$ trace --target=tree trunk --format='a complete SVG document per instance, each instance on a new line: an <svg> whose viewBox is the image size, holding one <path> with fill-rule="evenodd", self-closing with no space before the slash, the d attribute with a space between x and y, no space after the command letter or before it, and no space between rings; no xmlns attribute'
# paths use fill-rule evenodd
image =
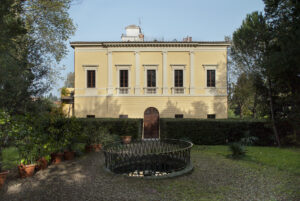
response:
<svg viewBox="0 0 300 201"><path fill-rule="evenodd" d="M254 100L252 114L253 112L253 118L256 119L257 117L257 113L256 109L257 105L257 93L255 90Z"/></svg>
<svg viewBox="0 0 300 201"><path fill-rule="evenodd" d="M270 106L271 118L272 127L276 140L277 143L280 148L281 145L278 133L275 122L274 111L273 105L272 90L272 84L270 78L271 77L266 78L268 79L268 93L270 102Z"/></svg>
<svg viewBox="0 0 300 201"><path fill-rule="evenodd" d="M3 161L2 156L2 147L0 147L0 174L2 171L2 159ZM1 145L0 144L0 146L1 146Z"/></svg>

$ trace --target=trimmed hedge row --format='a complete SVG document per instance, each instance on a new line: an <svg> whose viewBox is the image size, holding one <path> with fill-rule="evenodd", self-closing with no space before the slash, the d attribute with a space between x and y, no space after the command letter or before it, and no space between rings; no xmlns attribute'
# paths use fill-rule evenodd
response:
<svg viewBox="0 0 300 201"><path fill-rule="evenodd" d="M132 136L133 139L140 139L142 135L142 119L126 119L106 118L108 119L100 118L77 118L77 120L83 129L85 127L91 128L92 127L98 127L107 128L111 134L114 134L120 136L128 135Z"/></svg>
<svg viewBox="0 0 300 201"><path fill-rule="evenodd" d="M186 139L191 140L194 144L203 145L221 145L239 141L243 138L249 136L253 136L258 138L255 142L255 145L274 145L274 139L271 127L268 122L262 121L251 121L247 120L243 121L239 120L209 120L187 119L160 119L160 134L161 138L167 138Z"/></svg>

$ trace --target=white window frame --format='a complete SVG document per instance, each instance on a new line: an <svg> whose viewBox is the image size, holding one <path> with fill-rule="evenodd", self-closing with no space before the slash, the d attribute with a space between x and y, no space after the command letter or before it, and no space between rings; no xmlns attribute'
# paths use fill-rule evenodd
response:
<svg viewBox="0 0 300 201"><path fill-rule="evenodd" d="M131 84L131 66L133 65L129 64L117 64L115 65L117 69L117 94L120 95L128 95L130 94ZM127 90L128 88L128 93L122 94L124 93L120 93L120 70L128 70L128 85Z"/></svg>
<svg viewBox="0 0 300 201"><path fill-rule="evenodd" d="M203 67L205 71L205 82L204 84L205 88L209 89L213 89L217 88L217 71L218 65L216 64L203 64ZM216 86L212 87L207 86L207 71L210 70L215 70L215 85Z"/></svg>
<svg viewBox="0 0 300 201"><path fill-rule="evenodd" d="M186 83L185 85L186 79L186 64L171 64L172 72L172 94L175 95L185 95L186 93ZM175 70L182 70L183 72L183 93L175 93L175 88L178 88L176 87L175 86L175 80L174 78L175 74Z"/></svg>
<svg viewBox="0 0 300 201"><path fill-rule="evenodd" d="M85 88L88 90L93 90L98 88L97 82L98 80L98 71L99 65L94 65L86 64L81 66L84 68L85 72ZM87 82L88 81L87 78L87 71L89 70L94 70L95 72L95 87L93 88L89 88Z"/></svg>
<svg viewBox="0 0 300 201"><path fill-rule="evenodd" d="M158 72L157 74L158 70L158 64L145 64L143 65L144 69L144 94L151 95L159 94L157 93L158 85ZM155 70L156 82L156 88L155 86L156 90L155 93L147 93L148 86L147 85L148 82L147 77L147 71L150 70Z"/></svg>

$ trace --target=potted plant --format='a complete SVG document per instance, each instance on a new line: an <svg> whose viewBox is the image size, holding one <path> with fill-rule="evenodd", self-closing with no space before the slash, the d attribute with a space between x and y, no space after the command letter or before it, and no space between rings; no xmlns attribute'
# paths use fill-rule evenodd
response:
<svg viewBox="0 0 300 201"><path fill-rule="evenodd" d="M86 140L85 150L86 152L90 152L94 151L98 152L100 151L102 146L101 143L98 133L98 132L95 126L92 126L88 127L83 130L84 136Z"/></svg>
<svg viewBox="0 0 300 201"><path fill-rule="evenodd" d="M128 144L131 143L132 139L132 136L130 134L132 133L132 129L131 125L127 122L126 122L123 128L123 131L127 134L122 136L121 137L121 138L124 144Z"/></svg>
<svg viewBox="0 0 300 201"><path fill-rule="evenodd" d="M36 162L40 155L39 154L38 146L37 145L34 140L34 137L30 135L28 135L23 138L24 139L19 139L17 143L17 148L18 148L21 159L20 164L18 167L20 177L22 178L29 177L33 176L37 164L36 163Z"/></svg>
<svg viewBox="0 0 300 201"><path fill-rule="evenodd" d="M36 162L37 163L36 168L36 170L43 170L47 168L48 166L48 162L50 161L50 157L49 152L47 148L48 148L48 145L46 144L41 144L39 147L38 152L39 157Z"/></svg>
<svg viewBox="0 0 300 201"><path fill-rule="evenodd" d="M124 144L128 144L131 143L132 137L133 136L121 136L122 140Z"/></svg>
<svg viewBox="0 0 300 201"><path fill-rule="evenodd" d="M50 125L48 129L49 134L48 136L49 146L51 161L52 164L58 164L63 161L64 157L64 147L65 143L64 140L63 128L65 123L65 119L63 116L54 114L51 116L50 117Z"/></svg>
<svg viewBox="0 0 300 201"><path fill-rule="evenodd" d="M73 117L71 118L66 119L63 130L64 142L64 148L65 146L64 155L64 159L66 160L70 160L74 159L75 155L75 151L73 149L74 146L80 136L80 132L81 128L79 123L77 122L76 118Z"/></svg>
<svg viewBox="0 0 300 201"><path fill-rule="evenodd" d="M2 151L3 149L6 145L8 141L8 139L12 131L11 124L11 119L8 113L4 112L5 111L0 111L0 188L2 187L4 183L9 172L9 171L2 170L2 160L3 162L2 155Z"/></svg>
<svg viewBox="0 0 300 201"><path fill-rule="evenodd" d="M101 141L102 139L102 145L104 146L111 143L115 142L119 142L120 141L120 137L119 136L114 134L110 134L109 132L102 132Z"/></svg>

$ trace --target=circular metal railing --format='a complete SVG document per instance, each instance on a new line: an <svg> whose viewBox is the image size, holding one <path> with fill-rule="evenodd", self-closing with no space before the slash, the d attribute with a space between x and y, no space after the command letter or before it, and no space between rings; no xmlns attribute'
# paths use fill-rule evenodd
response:
<svg viewBox="0 0 300 201"><path fill-rule="evenodd" d="M143 177L150 176L161 176L176 172L183 170L190 165L190 151L193 145L191 142L186 141L182 140L170 139L153 139L149 140L142 140L134 141L128 144L125 144L121 142L117 142L104 146L103 150L105 157L105 167L109 170L114 173L121 174L125 174L129 176Z"/></svg>

